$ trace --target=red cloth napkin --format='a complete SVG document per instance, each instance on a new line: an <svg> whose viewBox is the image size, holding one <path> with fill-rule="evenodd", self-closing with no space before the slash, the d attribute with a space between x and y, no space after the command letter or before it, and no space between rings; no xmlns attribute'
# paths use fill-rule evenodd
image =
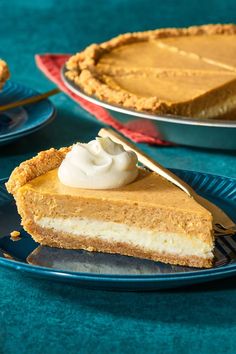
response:
<svg viewBox="0 0 236 354"><path fill-rule="evenodd" d="M169 143L164 141L158 136L159 134L155 125L148 120L142 119L138 119L134 121L130 122L126 124L122 124L113 117L103 108L87 101L84 99L79 97L68 89L64 84L61 78L61 69L64 64L68 59L71 55L63 54L45 54L41 55L36 55L35 57L36 63L40 70L65 93L68 95L82 107L95 117L100 121L112 127L117 130L130 139L136 142L153 144L164 145L172 145Z"/></svg>

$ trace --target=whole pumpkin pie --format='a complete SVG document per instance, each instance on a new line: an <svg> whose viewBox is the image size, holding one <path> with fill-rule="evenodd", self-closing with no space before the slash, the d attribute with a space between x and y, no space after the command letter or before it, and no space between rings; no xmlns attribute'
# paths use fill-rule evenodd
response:
<svg viewBox="0 0 236 354"><path fill-rule="evenodd" d="M6 62L0 59L0 90L2 89L6 81L9 79L10 75L8 67Z"/></svg>
<svg viewBox="0 0 236 354"><path fill-rule="evenodd" d="M132 156L127 156L120 147L94 142L91 144L77 144L72 147L43 151L30 160L24 162L13 171L6 185L9 192L13 194L17 205L18 211L22 218L22 224L25 230L30 233L35 241L47 246L69 249L81 249L100 252L115 253L169 263L197 267L211 267L213 263L214 236L212 230L212 215L192 198L175 186L155 173L148 171L136 166L131 172L130 166L136 164ZM81 183L79 188L76 184L78 178Z"/></svg>
<svg viewBox="0 0 236 354"><path fill-rule="evenodd" d="M113 104L136 110L159 114L170 114L201 118L236 119L236 26L232 24L224 25L217 24L198 26L180 29L174 28L161 29L150 31L124 34L103 43L91 45L81 52L71 57L66 64L66 76L82 89L88 95L95 96L101 100Z"/></svg>

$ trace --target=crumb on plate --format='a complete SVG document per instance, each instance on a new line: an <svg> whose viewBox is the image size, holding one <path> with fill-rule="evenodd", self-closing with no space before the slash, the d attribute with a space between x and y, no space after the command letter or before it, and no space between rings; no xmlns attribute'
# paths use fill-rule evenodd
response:
<svg viewBox="0 0 236 354"><path fill-rule="evenodd" d="M19 237L20 236L20 232L18 231L12 231L10 234L10 236L14 238L15 237Z"/></svg>

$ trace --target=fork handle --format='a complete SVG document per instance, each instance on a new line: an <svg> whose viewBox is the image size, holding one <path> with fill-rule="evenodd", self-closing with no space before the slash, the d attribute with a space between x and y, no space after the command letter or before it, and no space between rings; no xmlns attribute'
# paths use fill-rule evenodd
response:
<svg viewBox="0 0 236 354"><path fill-rule="evenodd" d="M107 137L111 138L114 142L121 144L127 149L132 151L135 152L138 158L139 162L140 162L151 170L157 173L178 187L190 196L194 196L194 192L192 188L177 176L151 158L143 152L137 147L122 136L111 129L109 128L103 128L99 131L98 135L102 137Z"/></svg>
<svg viewBox="0 0 236 354"><path fill-rule="evenodd" d="M4 111L29 104L35 103L42 100L47 98L53 95L57 94L61 92L61 90L57 88L56 88L42 94L38 94L34 96L29 97L25 99L14 102L1 106L0 107L0 112Z"/></svg>

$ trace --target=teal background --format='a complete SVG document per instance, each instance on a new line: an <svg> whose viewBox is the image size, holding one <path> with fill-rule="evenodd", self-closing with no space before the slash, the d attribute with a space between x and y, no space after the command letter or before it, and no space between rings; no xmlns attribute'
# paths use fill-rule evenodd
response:
<svg viewBox="0 0 236 354"><path fill-rule="evenodd" d="M132 351L136 353L235 353L236 313L236 278L178 290L151 293L120 293L96 291L81 289L75 286L33 279L16 272L0 269L0 353L127 353ZM74 53L92 42L100 42L123 32L152 29L161 27L223 22L236 22L236 0L223 1L219 0L164 1L152 0L70 0L66 1L46 0L0 0L0 56L8 61L12 72L12 79L30 86L40 91L46 91L54 86L37 69L34 62L34 54L47 52L60 53ZM52 98L58 112L56 120L40 131L7 146L0 147L0 177L7 177L14 167L27 158L48 147L68 145L76 141L87 141L94 137L102 125L62 93ZM139 146L165 166L170 167L202 171L236 177L235 152L207 150L179 147L153 147L140 144Z"/></svg>

